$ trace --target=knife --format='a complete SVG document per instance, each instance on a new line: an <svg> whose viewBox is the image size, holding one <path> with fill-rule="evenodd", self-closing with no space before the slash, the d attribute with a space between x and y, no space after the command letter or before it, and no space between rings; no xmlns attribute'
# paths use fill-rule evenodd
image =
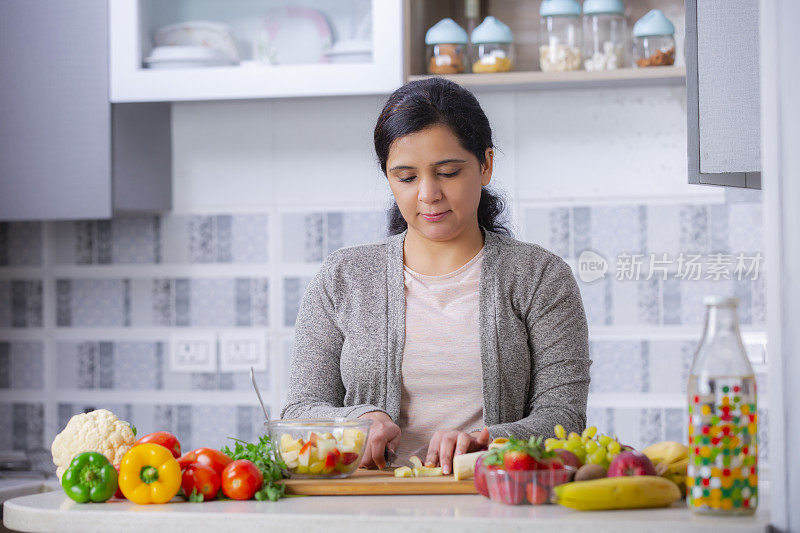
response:
<svg viewBox="0 0 800 533"><path fill-rule="evenodd" d="M414 465L407 460L403 459L400 459L398 455L387 447L384 452L384 458L386 462L386 466L406 466L413 469Z"/></svg>

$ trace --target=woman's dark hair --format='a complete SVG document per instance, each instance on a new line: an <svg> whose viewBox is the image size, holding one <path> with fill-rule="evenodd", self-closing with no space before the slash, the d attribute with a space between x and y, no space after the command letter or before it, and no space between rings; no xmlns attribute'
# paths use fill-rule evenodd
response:
<svg viewBox="0 0 800 533"><path fill-rule="evenodd" d="M390 146L394 140L436 125L446 125L455 134L463 148L475 155L482 166L486 163L485 149L493 147L492 132L489 121L476 98L471 92L457 84L443 78L434 77L410 82L397 89L388 99L378 119L374 132L374 146L382 171L386 175ZM505 204L502 197L483 187L478 207L478 224L486 230L511 235L511 231L504 225ZM408 228L396 202L389 208L389 236L401 233Z"/></svg>

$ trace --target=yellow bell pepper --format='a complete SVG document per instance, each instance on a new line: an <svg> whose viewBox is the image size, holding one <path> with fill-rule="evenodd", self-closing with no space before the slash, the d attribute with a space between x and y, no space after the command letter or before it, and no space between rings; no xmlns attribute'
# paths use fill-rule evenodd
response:
<svg viewBox="0 0 800 533"><path fill-rule="evenodd" d="M165 503L171 500L177 493L181 486L181 469L177 461L169 450L163 446L152 443L147 443L134 446L123 456L120 466L119 487L126 498L131 501L138 504Z"/></svg>

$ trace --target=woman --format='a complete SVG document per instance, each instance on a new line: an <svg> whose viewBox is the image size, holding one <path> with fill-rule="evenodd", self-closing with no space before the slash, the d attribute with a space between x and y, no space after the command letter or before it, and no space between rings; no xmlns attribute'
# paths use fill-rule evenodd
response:
<svg viewBox="0 0 800 533"><path fill-rule="evenodd" d="M556 255L536 245L513 240L501 223L502 202L485 188L491 181L494 151L490 124L473 94L453 82L434 78L409 83L394 92L385 105L373 133L376 153L396 202L390 214L390 237L383 243L337 250L326 259L304 295L297 321L287 403L280 416L288 418L360 417L373 419L361 465L383 468L386 447L404 458L417 453L429 465L441 465L445 474L451 473L453 456L484 448L494 437L552 435L555 423L578 433L584 428L589 376L587 324L577 284L568 265Z"/></svg>

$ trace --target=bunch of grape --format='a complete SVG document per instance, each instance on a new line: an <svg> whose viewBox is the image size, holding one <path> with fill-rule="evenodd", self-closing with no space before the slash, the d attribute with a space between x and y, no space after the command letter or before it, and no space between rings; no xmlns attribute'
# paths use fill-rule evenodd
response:
<svg viewBox="0 0 800 533"><path fill-rule="evenodd" d="M582 463L598 464L607 469L611 461L625 448L616 438L605 435L597 435L597 429L594 425L587 428L579 435L572 431L567 436L563 425L556 425L553 430L557 438L550 438L544 441L546 450L564 449L576 455Z"/></svg>

